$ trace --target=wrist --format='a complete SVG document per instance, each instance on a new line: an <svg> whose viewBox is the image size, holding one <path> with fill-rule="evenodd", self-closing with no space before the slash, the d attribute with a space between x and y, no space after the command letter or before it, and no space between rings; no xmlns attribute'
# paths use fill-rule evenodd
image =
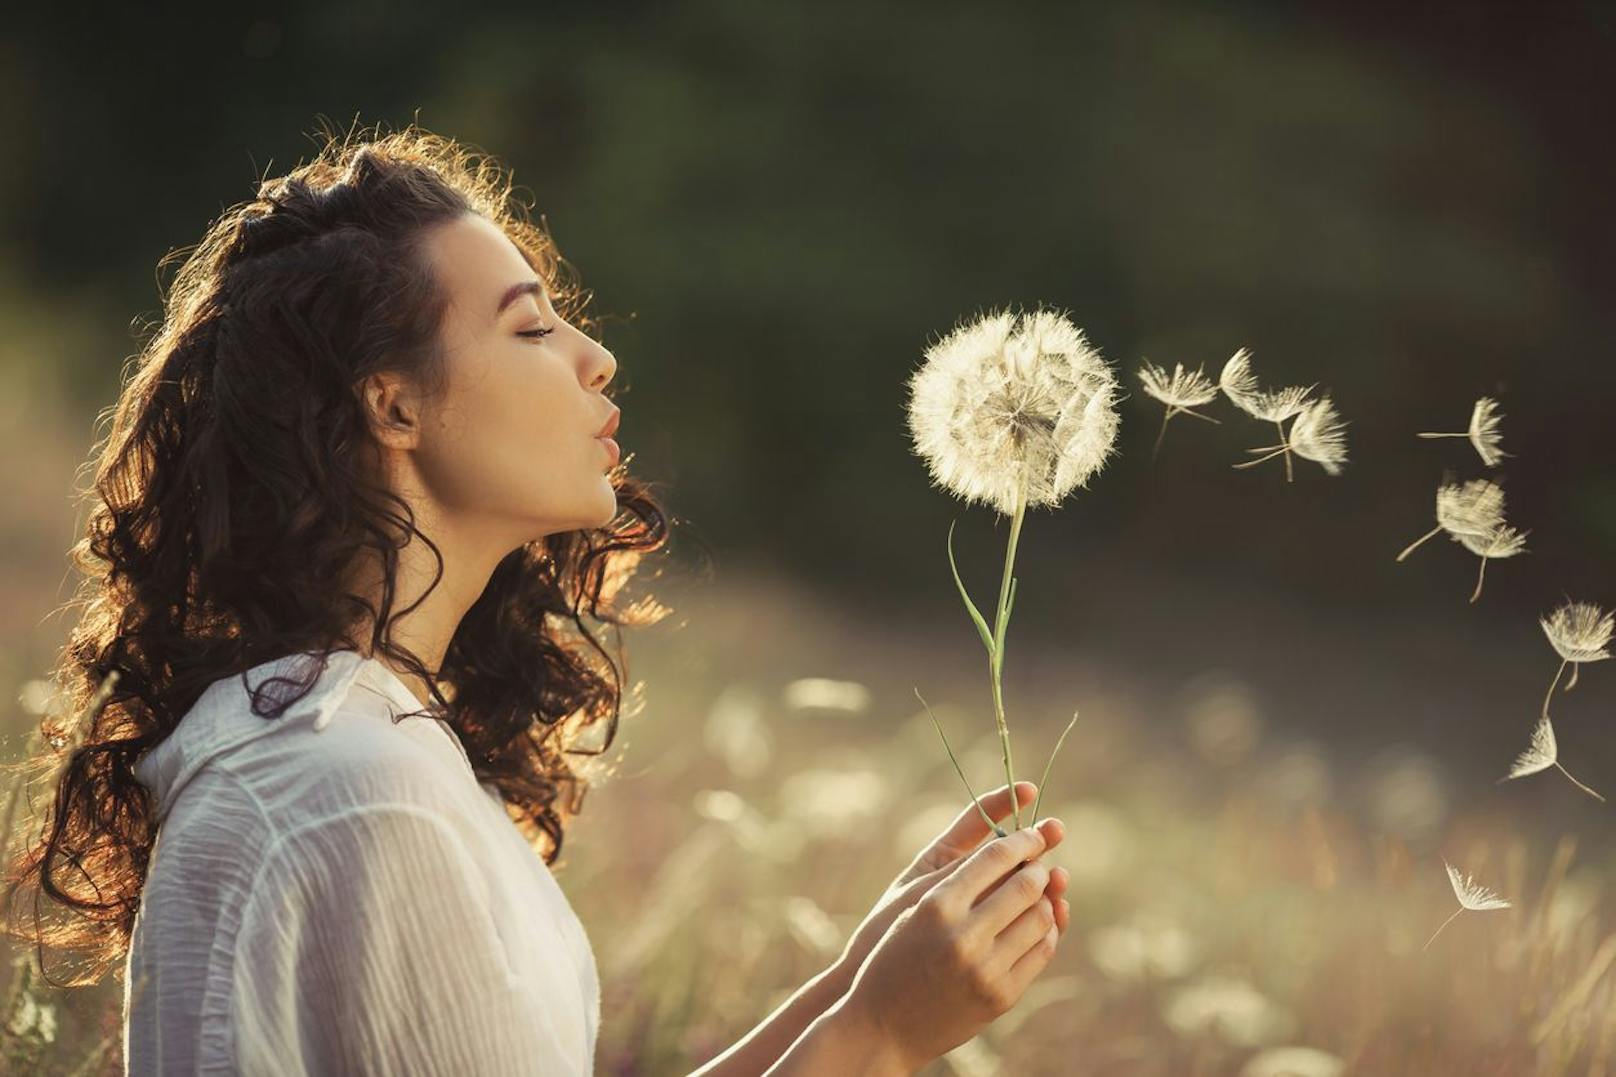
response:
<svg viewBox="0 0 1616 1077"><path fill-rule="evenodd" d="M848 993L857 975L859 963L852 960L845 951L833 963L815 976L812 982L818 990L822 991L828 996L827 1005Z"/></svg>
<svg viewBox="0 0 1616 1077"><path fill-rule="evenodd" d="M845 994L822 1015L822 1020L837 1031L837 1038L846 1044L848 1057L860 1061L856 1071L869 1077L912 1077L925 1061L909 1059L897 1041L881 1024L861 999L850 994Z"/></svg>

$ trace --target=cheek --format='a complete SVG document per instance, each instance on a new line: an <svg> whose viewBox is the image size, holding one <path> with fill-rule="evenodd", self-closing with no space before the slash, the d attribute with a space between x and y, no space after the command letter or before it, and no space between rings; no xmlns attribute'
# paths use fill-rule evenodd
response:
<svg viewBox="0 0 1616 1077"><path fill-rule="evenodd" d="M583 464L583 450L600 448L589 439L571 432L564 415L556 415L552 402L560 397L560 387L538 384L538 379L488 378L458 394L442 413L422 470L437 500L447 506L466 511L542 512L557 494L576 485L575 473Z"/></svg>

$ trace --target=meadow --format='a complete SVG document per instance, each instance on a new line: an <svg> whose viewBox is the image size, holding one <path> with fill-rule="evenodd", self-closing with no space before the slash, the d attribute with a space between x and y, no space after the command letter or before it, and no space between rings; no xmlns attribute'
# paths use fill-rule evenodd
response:
<svg viewBox="0 0 1616 1077"><path fill-rule="evenodd" d="M1440 764L1413 751L1383 752L1343 764L1318 740L1289 733L1255 688L1228 670L1208 669L1156 685L1111 663L1042 649L1029 633L1006 668L1006 695L1020 757L1041 762L1079 697L1083 712L1052 774L1041 814L1063 819L1069 835L1051 857L1072 872L1072 925L1054 962L1014 1011L925 1071L929 1074L1235 1075L1608 1073L1616 1046L1616 928L1609 911L1610 849L1510 814L1499 796L1466 806ZM965 622L899 638L873 629L868 613L827 606L808 587L742 567L683 587L668 600L677 614L631 642L625 720L555 870L591 936L604 982L598 1073L662 1075L686 1072L742 1034L806 977L831 960L891 875L964 804L958 781L911 689L918 678L978 791L994 782L999 746ZM27 962L12 965L6 1028L13 1073L119 1072L115 1041L101 1068L74 1069L117 1024L120 983L61 993L26 981ZM1515 901L1509 910L1461 915L1426 951L1420 947L1457 906L1433 850L1438 842L1447 857ZM25 685L7 693L12 742L40 699ZM1567 783L1551 783L1544 796L1581 798Z"/></svg>

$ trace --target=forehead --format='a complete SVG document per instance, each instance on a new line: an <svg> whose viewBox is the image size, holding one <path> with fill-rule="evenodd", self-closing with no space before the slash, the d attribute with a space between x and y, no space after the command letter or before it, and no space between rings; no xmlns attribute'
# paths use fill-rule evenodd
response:
<svg viewBox="0 0 1616 1077"><path fill-rule="evenodd" d="M428 254L452 305L461 315L492 319L500 298L511 285L533 279L538 276L509 237L493 222L478 214L466 214L433 230L426 240Z"/></svg>

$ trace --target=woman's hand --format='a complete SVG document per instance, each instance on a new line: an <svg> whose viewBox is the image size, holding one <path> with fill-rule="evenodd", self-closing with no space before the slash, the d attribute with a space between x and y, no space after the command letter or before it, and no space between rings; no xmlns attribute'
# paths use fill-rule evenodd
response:
<svg viewBox="0 0 1616 1077"><path fill-rule="evenodd" d="M848 992L835 1008L850 1027L860 1028L889 1071L911 1073L965 1041L1013 1007L1054 956L1060 935L1051 901L1045 895L1051 871L1037 859L1046 846L1042 828L1027 827L986 843L914 904L899 915L860 968Z"/></svg>
<svg viewBox="0 0 1616 1077"><path fill-rule="evenodd" d="M981 843L993 834L974 805L967 804L953 822L900 873L851 937L835 967L843 984L850 984L866 958L897 917L958 868ZM1044 895L1049 898L1059 933L1064 933L1069 922L1069 904L1063 897L1069 881L1069 872L1059 867L1052 869ZM995 822L1002 823L1013 815L1007 785L981 797L982 808ZM1048 819L1040 829L1045 837L1045 849L1052 848L1064 838L1064 826L1057 819ZM1015 783L1018 800L1023 807L1033 804L1037 791L1035 783L1024 781Z"/></svg>

